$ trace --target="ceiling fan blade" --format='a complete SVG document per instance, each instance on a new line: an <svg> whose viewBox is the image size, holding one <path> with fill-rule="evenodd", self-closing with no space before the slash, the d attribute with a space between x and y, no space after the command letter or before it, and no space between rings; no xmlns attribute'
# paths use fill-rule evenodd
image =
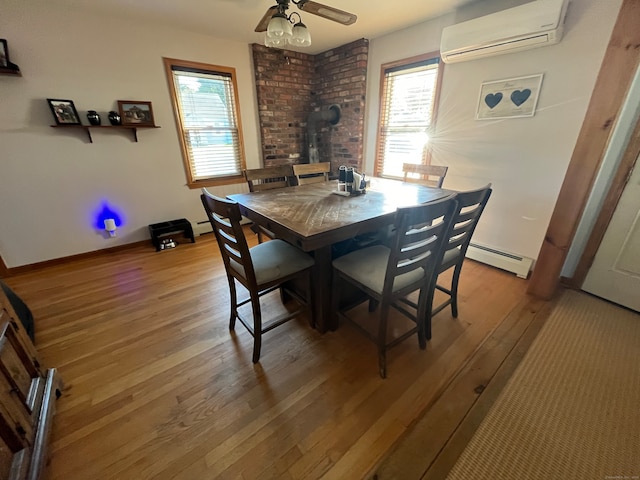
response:
<svg viewBox="0 0 640 480"><path fill-rule="evenodd" d="M257 32L263 32L267 31L268 24L272 17L278 10L278 6L274 5L267 10L262 18L256 27L254 31Z"/></svg>
<svg viewBox="0 0 640 480"><path fill-rule="evenodd" d="M308 1L302 0L298 3L298 8L308 13L314 14L327 19L346 25L350 25L356 22L357 16L353 14L328 6L309 0Z"/></svg>

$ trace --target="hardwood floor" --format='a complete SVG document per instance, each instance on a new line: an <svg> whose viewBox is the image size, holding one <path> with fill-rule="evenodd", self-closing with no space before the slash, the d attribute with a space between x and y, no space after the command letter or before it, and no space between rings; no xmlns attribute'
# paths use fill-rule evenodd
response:
<svg viewBox="0 0 640 480"><path fill-rule="evenodd" d="M388 379L378 377L376 347L348 324L323 335L309 327L306 318L295 319L264 336L260 364L251 364L252 338L239 324L234 333L228 330L228 291L223 266L211 234L168 251L156 252L150 244L8 277L5 281L28 303L36 319L36 346L45 365L58 368L65 387L53 423L47 479L90 479L335 478L420 478L436 458L479 396L478 385L486 385L523 335L542 305L526 297L527 282L500 270L467 260L461 276L459 318L454 320L447 309L433 318L433 337L424 352L418 348L417 339L409 339L388 352ZM415 457L400 463L400 477L389 476L412 437L425 421L434 424L423 451L416 453L426 466L419 471L403 470L404 463L414 463ZM266 303L271 312L283 308L276 292ZM443 415L449 415L447 422L435 421ZM453 402L449 414L444 400Z"/></svg>

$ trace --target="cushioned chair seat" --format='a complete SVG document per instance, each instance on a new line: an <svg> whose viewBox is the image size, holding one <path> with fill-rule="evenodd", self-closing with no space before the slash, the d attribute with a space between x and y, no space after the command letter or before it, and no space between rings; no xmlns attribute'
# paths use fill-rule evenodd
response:
<svg viewBox="0 0 640 480"><path fill-rule="evenodd" d="M417 333L419 348L426 349L426 339L423 319L430 305L428 297L431 287L431 282L435 280L434 271L441 261L454 210L458 206L454 196L427 204L398 208L394 221L395 234L390 243L391 247L376 245L352 252L333 260L332 308L338 318L350 321L364 334L377 344L379 373L382 378L386 377L386 350ZM361 325L362 321L369 323L370 319L363 320L349 315L349 311L365 300L369 300L369 313L379 307L377 328ZM391 339L387 340L389 313L392 308L415 324L401 333L395 329ZM355 287L364 295L342 302L341 295L348 285ZM418 302L412 310L405 307L412 306L407 296L419 291Z"/></svg>
<svg viewBox="0 0 640 480"><path fill-rule="evenodd" d="M268 242L259 244L253 247L249 251L253 263L257 284L260 285L288 276L294 273L312 266L314 261L311 257L295 247L281 240L273 240ZM233 269L243 276L246 276L243 267L235 261L231 260L230 264Z"/></svg>
<svg viewBox="0 0 640 480"><path fill-rule="evenodd" d="M442 266L452 264L458 261L461 252L460 247L451 250L447 250L444 254L443 259L441 263Z"/></svg>
<svg viewBox="0 0 640 480"><path fill-rule="evenodd" d="M387 246L377 245L352 252L337 259L333 263L334 268L346 274L355 280L378 294L382 294L386 271L390 253L390 250ZM424 269L418 268L402 275L397 276L394 280L392 291L396 292L417 281L425 276Z"/></svg>
<svg viewBox="0 0 640 480"><path fill-rule="evenodd" d="M281 240L274 240L249 248L240 222L242 218L239 205L235 202L214 196L203 187L201 198L204 209L212 226L224 265L229 287L230 306L229 329L234 330L236 321L240 321L254 338L253 355L252 359L255 364L260 358L263 334L299 315L304 311L308 312L311 323L311 270L315 260L295 247ZM260 298L280 288L281 300L286 301L289 297L297 300L300 308L271 316L269 323L263 322ZM249 297L239 302L236 282L247 290ZM241 313L239 308L247 304L251 304L251 319ZM290 280L294 280L295 291L287 285Z"/></svg>

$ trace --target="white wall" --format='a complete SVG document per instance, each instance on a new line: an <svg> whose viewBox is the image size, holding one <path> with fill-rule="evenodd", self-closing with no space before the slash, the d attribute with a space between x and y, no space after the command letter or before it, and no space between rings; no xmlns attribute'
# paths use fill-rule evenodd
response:
<svg viewBox="0 0 640 480"><path fill-rule="evenodd" d="M447 165L449 170L444 187L461 190L481 187L491 181L494 191L474 237L478 243L532 258L537 257L577 138L620 5L622 0L571 0L563 40L557 45L462 63L445 65L437 128L433 140L435 164ZM452 23L454 18L465 17L459 12L458 16L450 15L370 41L365 156L367 172L372 173L375 147L375 130L377 126L380 70L382 63L438 50L441 28ZM487 121L474 120L481 82L538 74L544 75L535 117Z"/></svg>
<svg viewBox="0 0 640 480"><path fill-rule="evenodd" d="M51 7L45 0L3 0L0 29L2 39L7 37L12 60L21 66L23 77L0 76L0 254L9 268L148 239L147 224L184 217L194 221L204 219L197 191L187 187L162 60L162 56L236 67L248 167L256 167L260 164L259 132L250 46L176 30ZM434 162L450 166L445 187L464 190L493 182L494 192L474 239L478 242L532 258L536 258L563 178L571 156L621 0L572 0L564 39L559 45L476 61L445 66ZM370 41L365 137L365 171L372 173L378 111L380 64L438 50L442 27L480 13L474 7ZM162 129L140 131L138 144L124 131L95 130L93 145L79 132L66 132L48 127L54 122L45 98L73 99L82 117L89 108L104 113L115 108L117 99L152 100L156 122ZM545 74L535 117L495 121L474 121L481 82L538 73ZM125 223L114 240L92 226L96 211L104 200L124 215ZM219 195L247 189L244 184L220 189ZM509 0L498 0L506 8Z"/></svg>
<svg viewBox="0 0 640 480"><path fill-rule="evenodd" d="M132 22L84 14L72 9L62 11L42 1L3 0L0 18L0 37L8 39L11 60L20 66L23 77L0 76L0 254L9 268L148 239L148 224L185 217L192 221L205 219L198 192L187 187L162 56L236 67L246 154L249 167L258 167L260 160L254 80L250 49L248 45ZM82 131L63 131L49 127L54 121L46 102L48 98L72 99L86 125L86 110L94 109L102 113L103 124L108 124L105 113L117 107L116 100L143 100L152 102L156 124L163 128L138 131L138 144L128 131L92 130L94 143L90 143ZM125 222L113 240L91 225L103 200L122 214ZM244 184L225 188L222 193L246 190Z"/></svg>

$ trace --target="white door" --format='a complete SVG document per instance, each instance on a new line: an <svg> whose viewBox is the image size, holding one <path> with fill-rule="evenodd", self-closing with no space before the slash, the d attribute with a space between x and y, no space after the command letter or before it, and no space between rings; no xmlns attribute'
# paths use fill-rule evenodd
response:
<svg viewBox="0 0 640 480"><path fill-rule="evenodd" d="M640 312L640 159L637 159L634 169L622 195L590 269L582 287L585 291Z"/></svg>

